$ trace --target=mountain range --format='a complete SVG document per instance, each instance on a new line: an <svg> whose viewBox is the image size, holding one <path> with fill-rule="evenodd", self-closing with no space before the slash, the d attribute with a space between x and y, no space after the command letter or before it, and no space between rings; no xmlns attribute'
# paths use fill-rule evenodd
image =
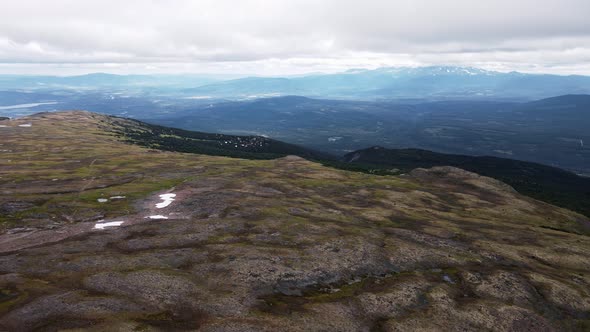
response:
<svg viewBox="0 0 590 332"><path fill-rule="evenodd" d="M125 89L125 91L137 94L145 93L200 98L248 99L273 96L296 95L318 98L358 99L367 100L415 99L445 100L452 99L483 99L532 100L567 94L590 94L590 77L575 75L566 76L542 74L530 74L515 72L504 73L468 67L434 66L432 67L404 67L350 70L343 73L315 74L287 77L244 77L232 80L230 75L115 75L101 73L67 77L45 76L0 75L0 89L12 90L17 89L28 91L49 91L64 89L76 91Z"/></svg>
<svg viewBox="0 0 590 332"><path fill-rule="evenodd" d="M271 78L253 77L221 82L184 90L184 93L197 96L245 98L282 95L297 95L322 98L363 99L451 99L504 99L527 100L545 98L565 94L590 94L590 78L585 76L568 76L525 74L516 72L504 73L473 68L455 67L429 67L403 68L382 68L371 70L355 70L334 74L319 74L301 77L287 78Z"/></svg>

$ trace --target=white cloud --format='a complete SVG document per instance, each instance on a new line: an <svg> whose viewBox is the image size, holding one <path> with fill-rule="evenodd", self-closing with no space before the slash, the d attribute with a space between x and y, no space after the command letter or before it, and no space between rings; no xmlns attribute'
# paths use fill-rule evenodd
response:
<svg viewBox="0 0 590 332"><path fill-rule="evenodd" d="M395 1L357 0L199 0L125 0L84 0L21 0L0 2L0 73L21 68L69 68L87 71L102 67L102 63L121 63L119 70L140 71L236 71L266 74L340 70L351 67L373 67L384 65L457 64L509 70L544 71L566 73L590 73L586 64L590 58L590 26L587 22L590 5L588 0L481 0L399 0Z"/></svg>

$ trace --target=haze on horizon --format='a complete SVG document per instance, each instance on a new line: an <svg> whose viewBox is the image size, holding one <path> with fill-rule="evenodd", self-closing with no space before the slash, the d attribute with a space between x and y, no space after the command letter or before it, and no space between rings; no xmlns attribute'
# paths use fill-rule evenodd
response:
<svg viewBox="0 0 590 332"><path fill-rule="evenodd" d="M496 0L471 1L467 0L360 1L344 0L282 0L272 1L254 0L232 1L226 0L126 1L23 0L0 2L0 74L52 74L61 75L103 72L124 74L181 73L287 75L315 72L333 72L356 68L371 68L392 66L454 65L478 67L491 70L590 75L590 25L587 21L590 2L585 0L524 0L518 1Z"/></svg>

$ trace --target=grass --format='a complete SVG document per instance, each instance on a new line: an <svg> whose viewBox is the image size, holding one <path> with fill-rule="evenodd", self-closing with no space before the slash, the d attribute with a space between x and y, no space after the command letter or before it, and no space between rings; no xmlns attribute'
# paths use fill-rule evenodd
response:
<svg viewBox="0 0 590 332"><path fill-rule="evenodd" d="M0 197L0 203L13 201L30 202L35 206L26 210L0 212L0 228L14 227L29 219L41 219L62 222L80 221L95 215L114 216L134 213L133 201L145 197L152 192L173 187L182 182L204 176L224 175L239 171L244 167L252 166L255 162L249 161L243 166L231 159L162 152L151 152L141 147L122 143L113 134L107 135L95 126L99 118L105 124L109 118L81 112L68 115L57 113L46 117L66 122L69 126L56 126L51 122L38 119L30 130L24 131L17 128L11 131L3 131L4 144L11 146L11 152L0 156L11 161L0 166L2 174L0 182L4 191L11 194ZM127 199L100 203L96 199L123 194ZM193 171L204 164L208 165L204 173Z"/></svg>

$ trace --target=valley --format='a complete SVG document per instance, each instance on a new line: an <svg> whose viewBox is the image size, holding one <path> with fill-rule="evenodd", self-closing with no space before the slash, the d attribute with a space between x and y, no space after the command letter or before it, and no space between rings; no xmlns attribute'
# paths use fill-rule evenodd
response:
<svg viewBox="0 0 590 332"><path fill-rule="evenodd" d="M43 105L27 109L0 110L0 116L21 116L38 112L58 109L83 109L105 114L137 119L154 124L194 131L209 132L231 135L250 135L261 136L306 147L321 152L338 156L372 146L382 146L388 148L416 148L445 153L479 156L493 156L535 162L569 170L582 175L590 174L590 148L583 142L590 142L588 131L590 124L590 95L567 95L530 102L491 100L457 100L437 101L419 100L359 101L316 99L294 96L276 97L242 101L211 99L185 99L168 96L127 96L115 95L111 92L92 92L59 97L59 105ZM7 98L15 105L25 98L31 98L30 94L18 94Z"/></svg>

